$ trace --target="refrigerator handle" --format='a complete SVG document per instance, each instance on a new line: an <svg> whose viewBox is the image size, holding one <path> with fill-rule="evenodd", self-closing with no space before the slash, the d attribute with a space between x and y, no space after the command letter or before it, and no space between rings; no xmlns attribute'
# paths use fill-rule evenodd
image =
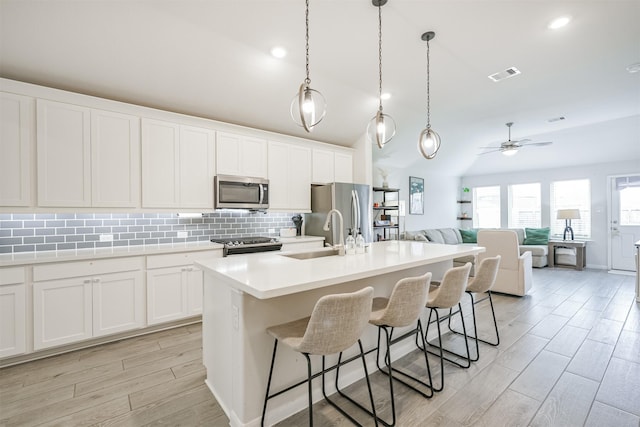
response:
<svg viewBox="0 0 640 427"><path fill-rule="evenodd" d="M359 230L360 231L361 226L360 221L361 217L360 212L360 205L359 196L356 190L353 190L352 193L354 198L353 201L355 208L354 212L355 214L355 221L354 228Z"/></svg>

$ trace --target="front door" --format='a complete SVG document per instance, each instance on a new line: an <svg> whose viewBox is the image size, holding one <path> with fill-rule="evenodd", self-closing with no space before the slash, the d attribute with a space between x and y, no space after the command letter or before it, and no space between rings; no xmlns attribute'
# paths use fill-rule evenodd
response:
<svg viewBox="0 0 640 427"><path fill-rule="evenodd" d="M634 243L640 240L640 175L610 177L611 192L610 249L611 270L617 270L636 271Z"/></svg>

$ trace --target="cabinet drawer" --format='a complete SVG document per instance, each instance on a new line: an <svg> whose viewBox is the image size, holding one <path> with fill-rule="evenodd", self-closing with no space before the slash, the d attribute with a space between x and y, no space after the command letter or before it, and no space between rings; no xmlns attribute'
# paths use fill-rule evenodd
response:
<svg viewBox="0 0 640 427"><path fill-rule="evenodd" d="M34 282L47 280L51 280L83 276L91 276L112 273L139 270L144 268L144 257L128 257L126 258L119 258L100 260L90 260L78 262L65 262L35 266L33 268L33 278Z"/></svg>
<svg viewBox="0 0 640 427"><path fill-rule="evenodd" d="M0 269L0 286L3 285L17 284L25 282L25 271L24 267L10 267L8 268L4 268Z"/></svg>
<svg viewBox="0 0 640 427"><path fill-rule="evenodd" d="M200 251L168 254L147 256L147 269L151 269L178 266L189 265L198 260L222 257L222 249L216 250Z"/></svg>

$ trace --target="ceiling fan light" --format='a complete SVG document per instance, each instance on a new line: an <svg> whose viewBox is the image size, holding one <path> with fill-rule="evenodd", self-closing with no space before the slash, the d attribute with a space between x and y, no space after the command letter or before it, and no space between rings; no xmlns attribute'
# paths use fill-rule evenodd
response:
<svg viewBox="0 0 640 427"><path fill-rule="evenodd" d="M396 124L393 118L379 110L373 118L369 122L367 129L367 134L370 141L376 143L380 149L394 137L396 133Z"/></svg>
<svg viewBox="0 0 640 427"><path fill-rule="evenodd" d="M290 111L291 116L295 123L304 128L307 132L311 132L316 125L322 121L326 114L326 102L324 96L319 92L311 88L304 82L300 87L299 91L291 102Z"/></svg>
<svg viewBox="0 0 640 427"><path fill-rule="evenodd" d="M507 148L502 151L502 154L506 156L511 157L517 154L518 152L517 148Z"/></svg>
<svg viewBox="0 0 640 427"><path fill-rule="evenodd" d="M434 159L440 147L441 141L439 135L429 127L427 127L421 132L418 143L418 148L423 157L427 159Z"/></svg>

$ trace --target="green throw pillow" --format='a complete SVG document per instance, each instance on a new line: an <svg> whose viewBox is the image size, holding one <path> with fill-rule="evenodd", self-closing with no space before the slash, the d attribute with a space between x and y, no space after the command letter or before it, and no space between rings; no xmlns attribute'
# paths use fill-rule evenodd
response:
<svg viewBox="0 0 640 427"><path fill-rule="evenodd" d="M465 243L477 243L477 234L478 230L476 229L460 229L460 233L462 237L462 242Z"/></svg>
<svg viewBox="0 0 640 427"><path fill-rule="evenodd" d="M550 231L549 226L545 228L525 228L525 238L523 244L526 245L548 245Z"/></svg>

